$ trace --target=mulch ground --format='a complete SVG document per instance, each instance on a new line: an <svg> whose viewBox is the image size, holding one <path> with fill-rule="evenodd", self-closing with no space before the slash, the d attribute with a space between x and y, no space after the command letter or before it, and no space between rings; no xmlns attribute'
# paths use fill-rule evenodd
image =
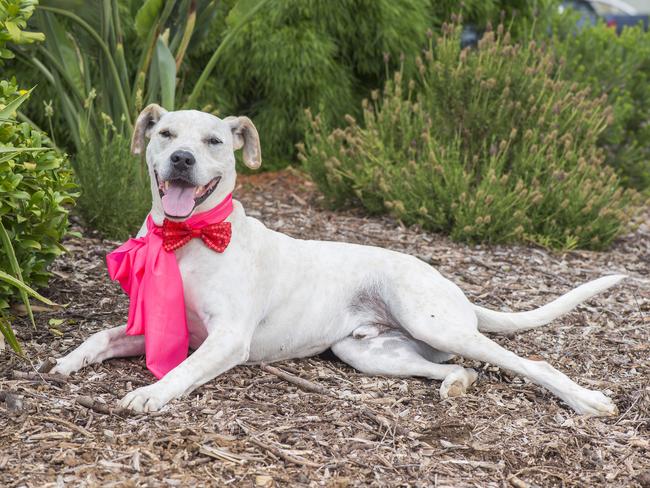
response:
<svg viewBox="0 0 650 488"><path fill-rule="evenodd" d="M605 253L579 251L560 254L525 246L468 246L452 242L446 237L403 226L390 218L369 218L358 212L325 211L313 186L298 174L286 172L242 178L236 194L251 215L259 218L270 227L301 238L340 240L382 246L419 256L457 283L473 301L502 310L523 310L539 306L580 283L608 273L629 273L630 279L546 327L497 341L520 356L546 360L586 387L603 390L615 399L621 414L613 418L588 418L575 414L553 396L535 385L486 364L457 360L480 371L477 384L463 397L441 401L438 382L415 378L403 379L364 376L329 355L274 364L284 372L306 380L318 388L305 389L257 366L237 367L155 414L132 415L115 410L117 401L128 391L154 381L141 358L113 360L88 367L65 381L35 372L41 361L67 353L95 331L124 323L129 305L123 292L106 277L104 255L118 244L91 235L66 240L69 252L53 264L54 277L46 295L69 306L63 310L38 313L36 330L19 318L14 325L27 354L27 362L7 350L0 354L0 486L366 486L622 486L650 487L650 226L644 224Z"/></svg>

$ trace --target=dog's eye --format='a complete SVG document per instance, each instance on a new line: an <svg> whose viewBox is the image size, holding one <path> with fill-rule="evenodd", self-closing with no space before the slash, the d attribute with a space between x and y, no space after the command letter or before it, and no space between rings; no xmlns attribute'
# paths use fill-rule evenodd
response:
<svg viewBox="0 0 650 488"><path fill-rule="evenodd" d="M222 141L216 137L211 137L206 140L207 144L212 145L217 145L222 143Z"/></svg>
<svg viewBox="0 0 650 488"><path fill-rule="evenodd" d="M170 138L172 137L172 133L168 130L163 130L159 132L160 135L165 138Z"/></svg>

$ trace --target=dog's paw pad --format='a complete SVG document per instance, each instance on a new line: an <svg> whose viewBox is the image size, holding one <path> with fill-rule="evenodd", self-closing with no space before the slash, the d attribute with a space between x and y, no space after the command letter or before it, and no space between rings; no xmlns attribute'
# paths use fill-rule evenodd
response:
<svg viewBox="0 0 650 488"><path fill-rule="evenodd" d="M441 387L440 392L441 398L445 399L448 398L462 396L466 393L466 388L461 381L458 380L450 385L442 385L446 388Z"/></svg>

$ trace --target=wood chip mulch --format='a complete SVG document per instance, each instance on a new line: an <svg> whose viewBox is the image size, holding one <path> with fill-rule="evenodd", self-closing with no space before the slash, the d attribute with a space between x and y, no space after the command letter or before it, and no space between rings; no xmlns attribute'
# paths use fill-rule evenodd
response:
<svg viewBox="0 0 650 488"><path fill-rule="evenodd" d="M624 284L592 300L547 327L496 341L521 356L548 361L584 386L606 392L616 401L621 414L613 418L590 418L576 415L551 394L528 382L487 364L455 360L479 371L478 383L463 397L440 400L437 381L364 376L330 355L260 366L240 366L154 414L136 415L117 409L117 401L128 391L154 381L142 358L118 359L85 368L68 379L37 371L42 361L65 354L95 331L124 323L129 303L117 285L107 278L103 256L117 245L89 233L65 242L69 252L53 263L54 278L45 294L68 308L38 313L36 330L19 317L14 325L26 352L27 361L8 351L0 352L0 487L116 486L428 486L469 487L596 486L650 487L650 228L647 221L604 253L579 251L559 254L524 246L469 246L453 242L446 237L404 226L390 218L367 217L359 211L335 212L325 210L315 186L294 171L242 177L236 193L248 212L272 228L300 238L340 240L382 246L419 256L457 283L474 302L502 310L525 310L541 305L578 284L605 274L626 272L630 277Z"/></svg>

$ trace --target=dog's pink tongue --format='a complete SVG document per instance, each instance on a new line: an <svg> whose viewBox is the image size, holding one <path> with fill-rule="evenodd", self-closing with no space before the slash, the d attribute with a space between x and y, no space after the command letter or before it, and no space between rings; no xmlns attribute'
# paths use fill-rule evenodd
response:
<svg viewBox="0 0 650 488"><path fill-rule="evenodd" d="M164 211L168 216L177 217L186 217L191 213L195 205L194 198L195 187L186 187L172 184L162 198L162 203Z"/></svg>

